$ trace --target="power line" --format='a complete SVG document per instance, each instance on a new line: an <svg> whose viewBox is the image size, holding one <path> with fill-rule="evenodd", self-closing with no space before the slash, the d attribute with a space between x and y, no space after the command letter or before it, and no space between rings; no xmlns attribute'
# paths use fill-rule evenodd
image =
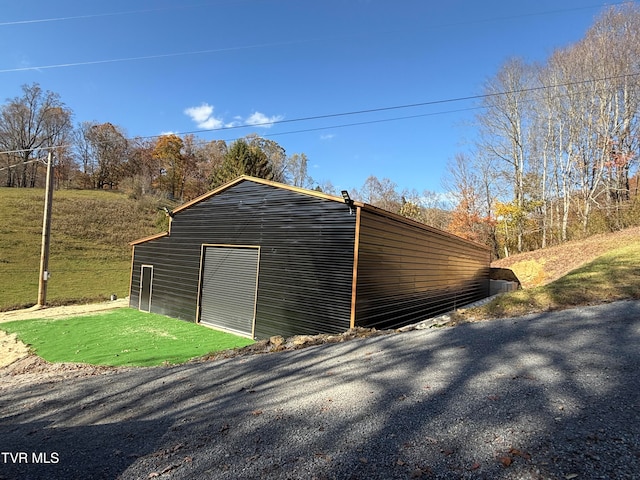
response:
<svg viewBox="0 0 640 480"><path fill-rule="evenodd" d="M5 69L0 70L0 73L35 71L50 69L70 67L94 65L115 63L175 57L202 55L206 54L228 52L271 47L294 45L313 42L318 40L311 39L305 40L269 43L211 49L187 52L182 52L132 57L128 57L113 59L97 60L67 63Z"/></svg>
<svg viewBox="0 0 640 480"><path fill-rule="evenodd" d="M45 161L42 159L33 159L33 160L22 162L17 163L10 166L0 168L0 171L8 170L17 166L25 165L38 162L41 163L45 164ZM31 150L16 150L14 151L8 151L0 152L0 154L20 153L25 152ZM49 149L49 147L44 147L40 149ZM53 148L57 148L55 147L50 147Z"/></svg>
<svg viewBox="0 0 640 480"><path fill-rule="evenodd" d="M349 127L406 120L424 117L449 114L481 109L486 107L470 107L468 108L451 110L412 115L382 119L319 127L274 133L267 133L260 136L262 137L269 137L303 133ZM6 170L23 165L36 162L42 162L42 160L37 159L26 162L19 162L7 167L0 168L0 171ZM195 133L206 133L214 130L203 130L191 132L179 132L175 134L179 136ZM42 147L41 150L70 147L73 145L61 145L50 147ZM165 135L160 135L137 137L135 138L146 139L158 138ZM0 151L0 154L13 153L19 153L26 150L16 150L12 151ZM250 125L244 125L232 128L245 128L257 125L255 123ZM228 142L237 140L237 137L222 140ZM311 119L311 116L305 120Z"/></svg>
<svg viewBox="0 0 640 480"><path fill-rule="evenodd" d="M550 89L581 85L603 81L609 81L640 76L640 72L638 73L626 74L595 79L577 81L560 84L550 85L545 85L508 91L456 97L445 99L375 108L336 113L269 121L267 122L236 125L225 126L208 129L204 129L180 132L176 135L216 132L243 128L276 125L349 116L358 115L413 108L491 98L521 93L528 93ZM437 112L409 117L400 117L397 119L412 118L468 110L466 109L443 112ZM143 136L138 138L155 138L163 135L153 135L151 136ZM389 121L394 119L384 120Z"/></svg>
<svg viewBox="0 0 640 480"><path fill-rule="evenodd" d="M422 102L359 110L344 112L270 121L266 122L225 126L208 129L204 129L181 132L177 132L176 135L182 135L223 131L244 128L285 124L350 116L421 107L474 100L478 100L522 93L530 93L538 91L581 85L603 81L609 81L640 76L640 73L615 76L550 85L526 88L509 91L474 95ZM296 133L349 126L370 124L398 120L408 119L480 109L487 107L481 106L422 114L346 124L320 127L292 132L284 132L278 134ZM160 137L163 135L154 135L137 137L143 139Z"/></svg>
<svg viewBox="0 0 640 480"><path fill-rule="evenodd" d="M365 35L370 36L372 32L360 35L346 35L268 43L181 52L146 55L111 59L92 60L75 62L70 62L46 65L1 69L0 73L35 71L50 69L106 64L137 61L218 53L263 48L297 45L330 40L354 38ZM500 22L524 18L557 14L589 9L602 8L602 4L596 5L562 9L507 16L438 25L433 28L451 28L480 23ZM153 9L86 15L6 22L0 23L0 26L60 21L76 19L85 19L101 17L146 13L178 9L183 9L209 5L207 4L199 4L190 6ZM610 6L616 6L637 3L637 0L625 0L606 4ZM391 30L376 33L380 34L397 33L397 31Z"/></svg>
<svg viewBox="0 0 640 480"><path fill-rule="evenodd" d="M470 107L468 108L435 112L398 117L350 123L346 124L335 125L327 127L319 127L283 132L279 132L270 134L268 133L261 136L268 137L302 133L332 129L338 128L342 128L365 125L389 122L412 119L424 117L448 114L481 109L486 107Z"/></svg>
<svg viewBox="0 0 640 480"><path fill-rule="evenodd" d="M59 17L10 21L0 22L0 27L5 26L27 25L31 24L46 23L109 17L133 15L178 10L184 10L209 6L216 3L221 3L218 1L209 2L190 5L182 5L160 8L133 10L114 12L109 12ZM508 16L474 20L472 21L440 25L439 27L444 28L479 23L485 23L495 21L504 21L537 16L553 15L563 13L600 8L604 6L616 6L628 4L634 4L638 0L621 0L623 1L596 4L579 7L551 10Z"/></svg>
<svg viewBox="0 0 640 480"><path fill-rule="evenodd" d="M160 12L164 11L181 10L206 6L220 2L209 2L191 5L184 5L150 9L133 10L127 11L101 13L49 18L12 21L0 22L0 26L10 26L21 25L56 22L74 20L82 20L87 19L108 17L132 15L139 14Z"/></svg>
<svg viewBox="0 0 640 480"><path fill-rule="evenodd" d="M547 90L594 83L599 82L639 77L640 73L627 74L549 85L544 85L507 91L466 96L422 102L359 110L286 119L258 123L224 126L215 128L176 132L177 136L193 134L217 132L254 127L277 125L352 116L445 104L465 101L486 99L509 95L536 92ZM281 132L263 135L264 137L331 129L409 119L487 108L483 106L461 109L427 113L408 116L396 117L344 124L310 128L288 132ZM18 149L14 150L0 151L0 154L12 154L32 151L29 149ZM58 146L39 147L39 150L46 151L59 148L69 147L73 145L56 145ZM133 137L140 139L161 138L164 134ZM20 162L5 169L26 163ZM42 160L34 159L30 163Z"/></svg>

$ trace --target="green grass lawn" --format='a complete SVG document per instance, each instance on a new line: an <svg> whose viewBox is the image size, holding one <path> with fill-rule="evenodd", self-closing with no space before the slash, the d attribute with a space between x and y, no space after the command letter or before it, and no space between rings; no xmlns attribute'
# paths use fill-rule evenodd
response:
<svg viewBox="0 0 640 480"><path fill-rule="evenodd" d="M15 321L0 324L0 329L17 335L20 340L30 346L34 353L50 362L70 362L117 366L150 366L164 364L177 364L208 353L245 346L254 343L249 339L218 331L199 325L159 315L145 313L129 308L123 308L106 313L62 319L39 319Z"/></svg>

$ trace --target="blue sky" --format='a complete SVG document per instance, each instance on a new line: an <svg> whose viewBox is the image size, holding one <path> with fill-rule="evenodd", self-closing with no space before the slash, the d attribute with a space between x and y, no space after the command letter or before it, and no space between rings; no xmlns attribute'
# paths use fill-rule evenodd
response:
<svg viewBox="0 0 640 480"><path fill-rule="evenodd" d="M391 179L402 189L441 191L447 162L459 152L467 152L475 130L470 125L476 112L477 101L452 101L482 93L482 85L508 57L519 56L529 62L544 61L553 50L579 40L606 4L592 0L444 0L320 0L113 0L109 2L21 0L17 2L3 1L0 11L0 100L20 96L20 85L38 82L43 89L54 91L75 114L74 121L110 122L120 126L131 136L152 136L167 132L195 132L199 138L232 140L253 132L276 141L290 154L305 153L310 161L309 173L318 181L330 181L338 188L359 188L369 175Z"/></svg>

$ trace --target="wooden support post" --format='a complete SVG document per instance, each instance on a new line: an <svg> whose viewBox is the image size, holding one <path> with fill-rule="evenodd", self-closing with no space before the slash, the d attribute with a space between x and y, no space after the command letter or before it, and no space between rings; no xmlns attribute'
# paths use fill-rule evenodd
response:
<svg viewBox="0 0 640 480"><path fill-rule="evenodd" d="M53 162L52 153L49 151L47 162L46 184L42 236L39 285L38 300L38 306L42 307L46 305L47 284L49 277L48 267L50 242L51 219L53 188Z"/></svg>

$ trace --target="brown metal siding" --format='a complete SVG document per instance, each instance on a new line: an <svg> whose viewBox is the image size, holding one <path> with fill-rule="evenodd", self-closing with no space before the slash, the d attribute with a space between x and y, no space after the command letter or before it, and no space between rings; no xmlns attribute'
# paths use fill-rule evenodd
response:
<svg viewBox="0 0 640 480"><path fill-rule="evenodd" d="M416 322L488 296L489 251L483 247L436 230L403 221L363 208L359 228L355 325L380 328L395 328Z"/></svg>
<svg viewBox="0 0 640 480"><path fill-rule="evenodd" d="M139 270L142 263L154 266L154 287L151 311L195 322L197 313L201 249L203 244L234 245L253 245L261 247L256 311L255 336L260 339L274 335L284 335L340 332L349 328L355 233L355 218L345 204L251 181L242 181L219 193L179 211L172 219L171 235L135 245L130 305L138 305Z"/></svg>

